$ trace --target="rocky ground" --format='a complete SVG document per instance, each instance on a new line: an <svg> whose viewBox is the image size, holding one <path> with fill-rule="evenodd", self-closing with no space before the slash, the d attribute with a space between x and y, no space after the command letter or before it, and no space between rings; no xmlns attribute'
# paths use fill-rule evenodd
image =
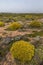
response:
<svg viewBox="0 0 43 65"><path fill-rule="evenodd" d="M15 63L13 58L12 57L11 53L9 52L8 52L5 57L5 59L4 57L1 63L0 61L0 65L16 65L16 63Z"/></svg>
<svg viewBox="0 0 43 65"><path fill-rule="evenodd" d="M40 42L43 46L43 36L39 37L41 36L37 36L33 38L31 37L32 38L28 37L27 37L24 35L33 33L33 31L37 31L38 32L42 30L40 29L25 29L25 31L18 30L14 31L7 31L6 29L8 26L6 23L4 27L0 27L0 49L3 50L1 51L5 53L3 53L2 54L1 56L1 53L0 52L0 57L1 61L0 59L0 65L16 65L16 63L12 56L10 52L10 48L12 44L12 42L14 42L20 40L30 40L28 41L32 42L33 46L34 44L36 48L38 45L38 43L36 46L37 41L41 41ZM43 65L43 61L41 61L42 63ZM4 54L4 56L2 56L3 55ZM37 63L36 65L38 65ZM37 59L36 58L36 60L37 60ZM19 65L19 64L18 63L18 65ZM30 65L31 65L31 64L30 63ZM40 65L41 65L41 64L40 63Z"/></svg>

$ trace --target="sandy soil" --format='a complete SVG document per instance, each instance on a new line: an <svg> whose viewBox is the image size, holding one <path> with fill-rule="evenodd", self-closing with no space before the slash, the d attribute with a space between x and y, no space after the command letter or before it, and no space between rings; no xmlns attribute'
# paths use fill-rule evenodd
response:
<svg viewBox="0 0 43 65"><path fill-rule="evenodd" d="M13 31L8 31L4 30L9 26L7 25L3 27L0 27L0 36L6 36L7 35L11 37L18 35L23 35L32 33L32 31L30 30L23 32L17 31L19 30ZM4 34L5 33L7 34Z"/></svg>

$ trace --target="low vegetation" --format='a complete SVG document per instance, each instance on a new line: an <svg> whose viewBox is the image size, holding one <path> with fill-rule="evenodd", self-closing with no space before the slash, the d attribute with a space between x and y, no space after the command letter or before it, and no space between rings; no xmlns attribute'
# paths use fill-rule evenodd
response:
<svg viewBox="0 0 43 65"><path fill-rule="evenodd" d="M10 30L16 30L21 28L23 26L21 24L17 22L14 22L10 24L7 29Z"/></svg>
<svg viewBox="0 0 43 65"><path fill-rule="evenodd" d="M31 43L21 40L22 41L18 41L14 43L13 44L10 50L14 58L19 60L24 63L27 62L29 62L32 58L34 56L34 52L35 48L34 45L31 44Z"/></svg>
<svg viewBox="0 0 43 65"><path fill-rule="evenodd" d="M36 50L36 52L38 56L40 61L43 61L43 45L40 45Z"/></svg>
<svg viewBox="0 0 43 65"><path fill-rule="evenodd" d="M15 65L16 62L16 65L43 65L43 14L21 14L7 13L3 14L5 13L0 13L0 65Z"/></svg>
<svg viewBox="0 0 43 65"><path fill-rule="evenodd" d="M35 32L31 34L26 34L26 36L31 37L42 36L43 36L43 31L39 31L41 32Z"/></svg>
<svg viewBox="0 0 43 65"><path fill-rule="evenodd" d="M0 27L3 27L5 25L3 21L2 23L0 20Z"/></svg>
<svg viewBox="0 0 43 65"><path fill-rule="evenodd" d="M30 23L30 27L37 28L42 27L42 23L37 21L33 21Z"/></svg>

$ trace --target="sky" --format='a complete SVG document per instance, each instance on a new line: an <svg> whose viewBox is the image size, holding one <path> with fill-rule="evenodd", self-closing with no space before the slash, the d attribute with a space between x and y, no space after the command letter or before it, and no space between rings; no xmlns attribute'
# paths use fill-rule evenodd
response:
<svg viewBox="0 0 43 65"><path fill-rule="evenodd" d="M0 0L0 12L4 12L17 13L43 13L43 0Z"/></svg>

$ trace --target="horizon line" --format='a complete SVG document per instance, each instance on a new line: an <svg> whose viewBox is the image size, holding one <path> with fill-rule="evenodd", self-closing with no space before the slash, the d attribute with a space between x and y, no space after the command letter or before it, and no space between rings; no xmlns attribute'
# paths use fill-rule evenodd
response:
<svg viewBox="0 0 43 65"><path fill-rule="evenodd" d="M14 14L19 13L17 14L21 13L20 14L24 13L25 15L25 13L30 14L43 14L43 12L0 12L1 13L16 13Z"/></svg>

